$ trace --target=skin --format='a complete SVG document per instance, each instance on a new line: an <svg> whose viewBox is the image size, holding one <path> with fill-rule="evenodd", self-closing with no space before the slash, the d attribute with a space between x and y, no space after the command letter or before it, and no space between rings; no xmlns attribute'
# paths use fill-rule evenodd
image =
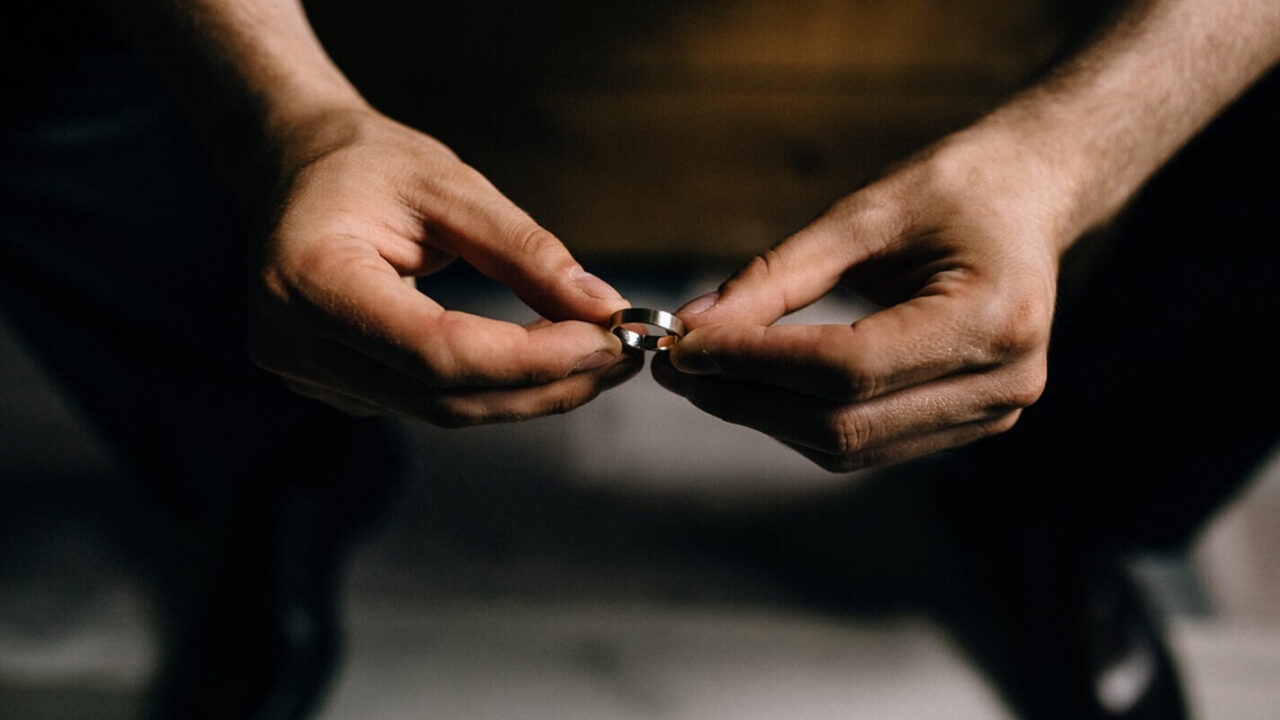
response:
<svg viewBox="0 0 1280 720"><path fill-rule="evenodd" d="M912 458L1009 429L1042 392L1059 257L1077 237L1111 217L1164 161L1277 60L1280 50L1280 6L1272 0L1148 0L1135 3L1075 59L977 124L936 144L868 187L836 203L826 215L746 266L713 296L692 301L679 314L692 331L653 369L659 382L716 416L772 434L825 467L841 471ZM579 266L561 244L437 141L374 112L327 58L296 0L110 0L110 5L169 72L228 177L265 221L256 261L249 350L260 366L284 376L295 390L353 412L396 412L450 426L524 418L571 409L636 371L601 322L627 302ZM506 284L548 321L525 328L446 310L406 283L459 257ZM848 326L772 326L775 321L843 283L878 301L885 309Z"/></svg>
<svg viewBox="0 0 1280 720"><path fill-rule="evenodd" d="M839 201L818 220L746 265L716 292L691 301L677 313L691 331L652 367L658 382L714 416L770 434L828 470L842 472L910 459L1007 431L1043 391L1060 256L1079 236L1109 220L1168 158L1280 58L1280 5L1271 0L1152 0L1133 4L1073 60L978 123L937 143L867 187ZM821 297L842 283L884 308L849 325L773 325L779 319Z"/></svg>
<svg viewBox="0 0 1280 720"><path fill-rule="evenodd" d="M283 377L295 391L356 414L396 413L448 426L519 420L570 410L638 372L640 363L621 352L621 343L602 327L612 312L630 305L613 288L584 270L563 245L437 140L376 113L325 55L296 0L190 0L178 4L153 0L118 0L108 4L161 62L229 180L263 221L262 242L255 248L248 349L256 364ZM523 327L444 308L414 287L413 279L432 274L459 257L510 288L545 320Z"/></svg>

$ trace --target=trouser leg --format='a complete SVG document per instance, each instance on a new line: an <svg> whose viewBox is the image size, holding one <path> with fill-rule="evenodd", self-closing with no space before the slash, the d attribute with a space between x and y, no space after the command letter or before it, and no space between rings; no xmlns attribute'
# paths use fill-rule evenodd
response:
<svg viewBox="0 0 1280 720"><path fill-rule="evenodd" d="M175 531L152 545L166 590L170 671L158 716L250 717L265 703L276 702L272 717L293 717L313 701L332 655L334 587L343 550L382 507L399 451L390 429L378 421L358 421L289 393L278 380L252 367L244 350L246 224L169 105L129 57L111 55L21 99L4 119L0 160L0 299L14 325L97 432L109 442L132 475L164 501ZM294 696L282 701L274 688L293 681ZM289 680L301 667L309 678Z"/></svg>

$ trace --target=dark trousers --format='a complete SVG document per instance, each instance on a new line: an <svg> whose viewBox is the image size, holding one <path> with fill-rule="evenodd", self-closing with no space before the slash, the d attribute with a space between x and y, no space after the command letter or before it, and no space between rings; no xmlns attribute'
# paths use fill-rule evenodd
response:
<svg viewBox="0 0 1280 720"><path fill-rule="evenodd" d="M249 227L159 85L131 51L107 48L99 52L63 55L61 64L16 89L0 123L0 308L93 428L106 440L138 486L120 491L148 496L164 519L138 517L120 524L142 573L157 584L166 644L151 713L157 717L293 717L314 701L335 656L336 583L345 551L382 506L397 470L400 448L383 421L357 420L290 393L278 379L253 367L244 346Z"/></svg>

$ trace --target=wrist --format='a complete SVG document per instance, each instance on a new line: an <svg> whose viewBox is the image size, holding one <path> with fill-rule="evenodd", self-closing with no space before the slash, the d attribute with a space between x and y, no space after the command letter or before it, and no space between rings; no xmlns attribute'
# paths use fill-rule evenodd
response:
<svg viewBox="0 0 1280 720"><path fill-rule="evenodd" d="M379 117L376 111L357 95L349 97L314 98L305 102L288 102L265 114L263 122L263 132L266 180L274 185L286 180L311 161L336 149L353 143L360 134L362 127Z"/></svg>
<svg viewBox="0 0 1280 720"><path fill-rule="evenodd" d="M1036 243L1053 256L1060 256L1079 237L1092 227L1094 213L1085 187L1087 172L1081 157L1055 145L1055 135L1030 123L1010 123L991 117L943 139L927 150L919 159L934 195L978 207L991 218L998 218L1021 242Z"/></svg>
<svg viewBox="0 0 1280 720"><path fill-rule="evenodd" d="M998 161L1023 165L1022 181L1036 183L1063 250L1079 236L1110 221L1173 154L1280 57L1280 11L1270 0L1242 0L1236 3L1190 0L1183 2L1135 3L1078 55L1054 70L1042 82L1018 95L967 130L957 134L958 144L982 147Z"/></svg>
<svg viewBox="0 0 1280 720"><path fill-rule="evenodd" d="M1081 92L1067 92L1053 88L1037 87L1026 91L978 122L970 130L988 144L1004 146L1004 155L1026 166L1024 182L1032 183L1042 197L1052 221L1059 252L1063 252L1081 236L1109 222L1122 209L1151 171L1143 169L1152 162L1140 153L1141 146L1114 129L1122 123L1114 115L1124 112L1124 103Z"/></svg>
<svg viewBox="0 0 1280 720"><path fill-rule="evenodd" d="M339 124L339 118L372 110L324 50L309 24L299 0L194 0L178 4L153 0L115 0L108 4L158 61L161 71L167 75L195 130L203 137L215 164L251 209L259 209L268 193L279 187L283 169L298 162L319 127Z"/></svg>

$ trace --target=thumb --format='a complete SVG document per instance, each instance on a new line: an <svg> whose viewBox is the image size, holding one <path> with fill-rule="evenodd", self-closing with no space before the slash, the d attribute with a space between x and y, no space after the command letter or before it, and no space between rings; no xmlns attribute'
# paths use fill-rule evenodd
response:
<svg viewBox="0 0 1280 720"><path fill-rule="evenodd" d="M676 313L690 330L711 324L744 324L771 325L785 315L809 305L833 289L853 261L854 244L847 227L828 218L821 218L775 247L754 258L713 292L690 301Z"/></svg>

